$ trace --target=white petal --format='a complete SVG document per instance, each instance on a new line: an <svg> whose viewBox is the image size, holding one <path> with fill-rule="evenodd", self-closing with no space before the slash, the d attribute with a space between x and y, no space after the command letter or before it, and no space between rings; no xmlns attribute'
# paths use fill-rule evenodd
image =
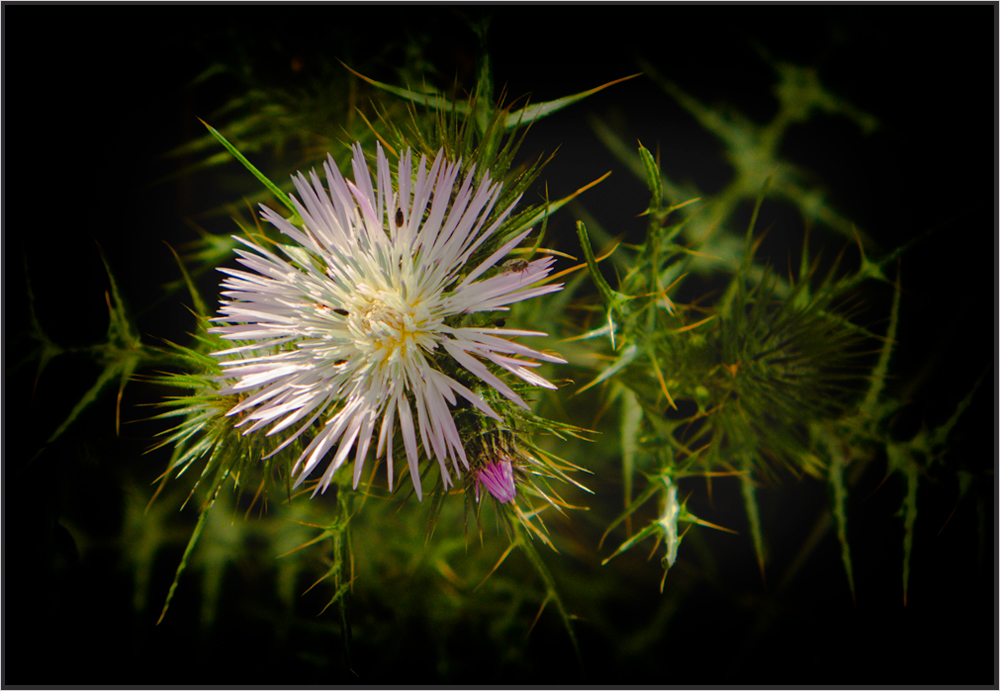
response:
<svg viewBox="0 0 1000 691"><path fill-rule="evenodd" d="M418 499L422 501L422 494L420 478L418 467L418 455L416 439L414 431L412 416L408 402L405 397L401 396L398 402L398 408L403 439L408 461L410 474Z"/></svg>
<svg viewBox="0 0 1000 691"><path fill-rule="evenodd" d="M449 354L454 358L464 367L494 388L503 395L523 408L527 409L528 405L514 392L505 384L488 370L486 366L448 341L444 341L443 345Z"/></svg>

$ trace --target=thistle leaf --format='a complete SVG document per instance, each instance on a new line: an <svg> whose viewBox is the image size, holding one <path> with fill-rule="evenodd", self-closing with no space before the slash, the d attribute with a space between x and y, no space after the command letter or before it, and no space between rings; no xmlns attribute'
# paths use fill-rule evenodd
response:
<svg viewBox="0 0 1000 691"><path fill-rule="evenodd" d="M623 475L624 505L628 506L631 502L633 487L633 479L638 447L638 439L643 417L643 410L637 399L636 394L629 388L622 386L621 391L622 407L621 424L622 469Z"/></svg>
<svg viewBox="0 0 1000 691"><path fill-rule="evenodd" d="M677 531L677 524L681 511L681 505L677 499L677 485L669 475L665 473L659 476L664 485L664 499L660 517L656 523L662 528L667 550L664 560L667 571L675 563L680 542Z"/></svg>
<svg viewBox="0 0 1000 691"><path fill-rule="evenodd" d="M640 144L639 149L639 153L645 172L647 185L649 188L651 195L650 205L644 213L651 214L655 217L658 217L663 199L663 190L661 173L651 152Z"/></svg>
<svg viewBox="0 0 1000 691"><path fill-rule="evenodd" d="M162 622L167 612L177 587L181 575L187 566L188 560L192 553L195 547L203 529L209 512L215 501L215 496L207 505L202 508L197 522L180 561L160 615L157 621L157 625Z"/></svg>
<svg viewBox="0 0 1000 691"><path fill-rule="evenodd" d="M745 459L747 472L740 474L741 487L755 549L757 556L762 579L765 579L764 565L766 560L766 553L761 528L758 504L756 499L754 482L749 471L750 465L749 459Z"/></svg>
<svg viewBox="0 0 1000 691"><path fill-rule="evenodd" d="M959 403L954 412L947 421L930 432L930 444L932 448L945 444L953 428L963 414L972 402L973 397L985 378L988 371L988 367L980 376L974 384L967 395Z"/></svg>
<svg viewBox="0 0 1000 691"><path fill-rule="evenodd" d="M454 112L460 115L467 115L470 111L470 103L458 101L453 102L443 97L433 95L426 85L423 93L404 88L398 87L375 80L359 73L340 61L343 66L350 72L367 83L386 92L411 101L416 104L421 104L428 108Z"/></svg>
<svg viewBox="0 0 1000 691"><path fill-rule="evenodd" d="M546 594L546 600L554 603L571 641L579 663L582 669L583 662L578 643L572 625L571 618L562 601L555 586L554 580L534 546L526 529L521 522L513 522L516 532L516 541L541 578L545 586Z"/></svg>
<svg viewBox="0 0 1000 691"><path fill-rule="evenodd" d="M38 364L36 369L35 388L43 372L51 360L64 352L63 348L52 341L42 327L35 308L35 299L28 271L27 258L25 257L24 264L30 321L31 325L30 334L31 338L39 343L34 352L28 359L38 358ZM32 398L35 394L33 389Z"/></svg>
<svg viewBox="0 0 1000 691"><path fill-rule="evenodd" d="M638 348L635 344L631 344L624 349L616 362L604 370L592 381L580 389L577 393L581 393L606 380L615 375L634 361L638 352Z"/></svg>
<svg viewBox="0 0 1000 691"><path fill-rule="evenodd" d="M509 234L514 235L535 225L539 222L545 220L575 198L587 190L597 185L611 175L611 170L599 178L561 199L550 203L545 206L538 209L530 216L519 223Z"/></svg>
<svg viewBox="0 0 1000 691"><path fill-rule="evenodd" d="M889 463L892 468L902 473L906 479L906 492L901 509L904 522L903 563L902 583L903 589L903 605L907 605L908 588L915 522L917 517L917 493L919 481L919 469L910 452L912 441L908 444L889 443L886 447Z"/></svg>
<svg viewBox="0 0 1000 691"><path fill-rule="evenodd" d="M638 533L627 540L618 547L613 554L603 560L602 565L606 564L613 558L629 549L634 545L648 537L657 533L662 527L659 522L652 522Z"/></svg>
<svg viewBox="0 0 1000 691"><path fill-rule="evenodd" d="M856 600L853 572L850 550L847 535L847 515L846 511L847 491L844 480L843 470L847 460L840 451L838 443L827 443L825 445L830 455L829 472L829 482L833 492L833 504L832 511L836 525L837 537L841 547L841 556L850 589L852 600Z"/></svg>
<svg viewBox="0 0 1000 691"><path fill-rule="evenodd" d="M862 417L872 418L881 417L876 413L879 406L881 394L884 387L896 334L898 324L901 289L901 283L897 274L897 278L885 341L880 354L879 359L870 377L871 383L864 400L860 407L859 412Z"/></svg>
<svg viewBox="0 0 1000 691"><path fill-rule="evenodd" d="M120 428L120 407L123 391L130 377L139 366L160 360L141 343L140 337L122 298L110 267L102 250L97 246L108 274L110 289L105 295L109 310L109 323L106 342L86 349L103 365L103 369L94 384L80 399L69 414L34 455L31 460L36 459L46 447L60 437L87 408L98 399L114 381L118 380L118 405L116 409L116 434Z"/></svg>
<svg viewBox="0 0 1000 691"><path fill-rule="evenodd" d="M582 221L577 221L577 228L578 237L585 256L588 268L608 311L608 321L610 329L610 336L613 349L615 346L615 327L614 316L624 317L623 305L629 300L627 296L612 289L600 272L585 226Z"/></svg>
<svg viewBox="0 0 1000 691"><path fill-rule="evenodd" d="M292 212L293 216L289 221L294 224L301 224L301 221L295 208L289 197L276 185L247 160L245 156L220 133L207 123L199 118L202 123L209 131L223 146L259 180Z"/></svg>
<svg viewBox="0 0 1000 691"><path fill-rule="evenodd" d="M527 106L508 115L505 124L505 130L514 130L524 125L532 123L613 85L643 75L639 73L614 80L589 90L547 102Z"/></svg>
<svg viewBox="0 0 1000 691"><path fill-rule="evenodd" d="M193 282L183 262L177 252L170 244L165 242L175 258L181 271L184 282L189 290L196 313L200 317L206 318L210 315L205 303Z"/></svg>

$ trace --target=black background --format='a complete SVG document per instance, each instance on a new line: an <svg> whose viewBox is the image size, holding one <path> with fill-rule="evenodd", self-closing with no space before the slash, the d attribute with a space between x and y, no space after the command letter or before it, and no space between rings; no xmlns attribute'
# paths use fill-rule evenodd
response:
<svg viewBox="0 0 1000 691"><path fill-rule="evenodd" d="M163 458L140 457L156 427L137 424L115 437L113 396L90 409L60 442L31 464L27 462L98 373L85 358L69 355L51 364L35 387L34 363L27 362L25 266L30 273L40 320L56 342L77 345L99 342L107 327L101 245L132 307L154 304L162 284L177 277L167 246L194 238L182 219L215 204L210 176L153 185L178 166L161 154L203 133L198 121L230 98L237 84L187 87L210 62L246 51L260 72L293 81L292 57L309 66L318 54L374 64L373 77L391 82L405 36L426 33L430 58L445 73L469 85L478 44L454 7L256 6L7 6L3 7L3 352L4 684L263 684L334 683L342 677L297 676L292 650L258 655L251 631L221 626L207 638L180 626L153 628L132 613L129 576L112 557L82 563L58 519L69 506L88 512L94 534L115 535L122 510L114 482L124 464L147 463L154 478ZM834 205L888 249L932 227L938 233L906 254L900 267L905 288L895 372L903 380L934 364L898 422L900 438L945 419L996 355L996 6L628 6L509 5L495 8L490 38L495 78L514 97L530 92L537 103L635 73L637 54L707 104L729 103L764 123L777 107L770 90L774 75L751 46L762 45L777 59L817 66L828 89L880 119L881 129L866 138L844 119L820 117L788 135L785 156L815 172ZM614 685L787 684L996 684L995 504L987 504L986 560L979 564L975 510L969 501L956 507L954 486L932 486L924 492L908 607L900 607L898 483L894 493L853 505L858 605L846 595L837 554L812 566L780 600L765 635L752 639L708 589L662 643L662 656L619 667L603 639L579 628L589 675L579 676L559 628L542 623L528 644L535 676L439 678L417 661L422 649L416 640L412 659L383 660L372 650L365 681L410 684L560 683ZM616 86L536 126L526 151L562 149L544 175L556 197L615 170L585 201L592 214L639 214L647 203L642 190L589 132L585 113L623 114L634 137L663 153L667 173L719 190L729 175L720 147L651 82L641 77ZM996 464L995 370L991 370L962 426L952 461L983 470ZM177 337L190 325L184 306L168 302L139 317L144 338ZM749 559L730 574L736 589L763 590ZM642 622L643 607L630 598L616 616ZM144 401L142 387L127 388L122 415ZM490 660L490 653L472 644L455 654ZM574 243L569 217L552 227Z"/></svg>

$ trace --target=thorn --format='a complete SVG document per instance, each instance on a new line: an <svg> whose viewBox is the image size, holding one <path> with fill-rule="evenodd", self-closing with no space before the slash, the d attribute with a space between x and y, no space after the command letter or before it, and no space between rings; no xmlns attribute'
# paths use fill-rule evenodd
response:
<svg viewBox="0 0 1000 691"><path fill-rule="evenodd" d="M937 533L936 536L940 536L944 529L950 521L953 516L957 510L959 504L957 502L955 506L944 523Z"/></svg>
<svg viewBox="0 0 1000 691"><path fill-rule="evenodd" d="M694 523L707 527L719 530L725 532L733 534L739 535L738 531L731 529L699 519L695 517ZM760 566L763 571L763 562L764 561L760 560Z"/></svg>
<svg viewBox="0 0 1000 691"><path fill-rule="evenodd" d="M654 370L661 387L661 389L670 405L673 409L678 410L677 406L670 394L659 366L655 358L650 358L650 362L652 363Z"/></svg>
<svg viewBox="0 0 1000 691"><path fill-rule="evenodd" d="M397 151L390 145L383 138L375 129L362 111L358 109L358 113L368 127L381 144L386 148L393 157L398 157Z"/></svg>
<svg viewBox="0 0 1000 691"><path fill-rule="evenodd" d="M574 198L582 193L587 190L595 186L607 178L611 175L613 171L609 171L603 175L599 178L580 188L573 193L569 197L570 199Z"/></svg>
<svg viewBox="0 0 1000 691"><path fill-rule="evenodd" d="M150 500L145 509L144 513L148 513L148 512L152 505L163 489L165 485L168 478L168 474L166 471L161 477L159 485Z"/></svg>
<svg viewBox="0 0 1000 691"><path fill-rule="evenodd" d="M530 636L542 613L550 600L551 596L547 595L543 601L540 608L535 617L525 637Z"/></svg>
<svg viewBox="0 0 1000 691"><path fill-rule="evenodd" d="M264 489L267 477L263 477L260 485L253 499L244 516L244 520L248 519L253 507L256 503ZM262 509L263 511L263 504Z"/></svg>
<svg viewBox="0 0 1000 691"><path fill-rule="evenodd" d="M862 264L867 263L867 259L860 236L859 232L854 224L852 224L852 228L853 234L857 243L861 256Z"/></svg>
<svg viewBox="0 0 1000 691"><path fill-rule="evenodd" d="M882 486L889 478L891 474L887 472L883 478L874 490L867 496L862 500L862 503L866 501L872 497Z"/></svg>
<svg viewBox="0 0 1000 691"><path fill-rule="evenodd" d="M679 333L693 329L715 318L718 315L712 315L699 321L680 328L674 331L675 333Z"/></svg>
<svg viewBox="0 0 1000 691"><path fill-rule="evenodd" d="M119 388L119 390L116 402L116 424L115 426L116 436L120 436L120 419L121 403L123 395L124 390L125 382L123 381Z"/></svg>
<svg viewBox="0 0 1000 691"><path fill-rule="evenodd" d="M480 588L503 562L515 547L517 543L512 543L487 575L483 579L473 590L473 593Z"/></svg>

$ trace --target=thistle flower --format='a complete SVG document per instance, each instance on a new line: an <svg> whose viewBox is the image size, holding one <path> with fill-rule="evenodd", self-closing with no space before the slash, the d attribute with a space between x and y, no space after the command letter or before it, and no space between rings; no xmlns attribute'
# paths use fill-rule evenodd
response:
<svg viewBox="0 0 1000 691"><path fill-rule="evenodd" d="M247 435L270 425L268 436L297 424L298 428L274 453L288 445L320 419L322 423L292 469L298 486L338 444L315 491L323 491L355 448L353 484L356 488L377 428L376 459L385 453L390 489L393 481L393 439L397 420L417 497L423 499L418 467L418 432L426 456L437 458L445 488L453 482L446 462L449 458L458 476L470 465L449 406L457 405L456 393L490 419L502 419L470 386L477 378L520 407L528 406L487 362L534 386L556 388L529 368L566 361L509 340L519 336L545 336L540 332L460 325L463 314L508 309L512 303L560 290L563 284L537 285L549 274L554 259L548 257L510 267L496 267L531 231L519 232L474 267L469 259L506 221L516 201L486 225L502 189L486 175L476 187L471 168L456 191L461 162L448 163L441 151L428 170L426 156L421 158L414 181L409 149L397 165L398 188L393 189L389 164L380 146L377 151L377 190L373 185L360 144L354 145L353 182L344 179L330 156L324 166L330 192L325 191L316 172L292 177L299 198L291 198L303 224L300 228L265 206L261 215L294 243L277 245L285 258L245 239L236 238L251 250L237 250L240 263L250 271L224 269L223 300L213 331L242 344L215 355L242 357L221 362L228 385L224 392L247 396L227 414L242 415ZM467 382L463 383L440 368L449 359L448 371Z"/></svg>
<svg viewBox="0 0 1000 691"><path fill-rule="evenodd" d="M493 497L500 503L506 503L511 501L515 498L516 494L512 463L507 457L494 461L490 461L476 471L475 482L475 494L477 503L480 498L480 484L484 485Z"/></svg>

